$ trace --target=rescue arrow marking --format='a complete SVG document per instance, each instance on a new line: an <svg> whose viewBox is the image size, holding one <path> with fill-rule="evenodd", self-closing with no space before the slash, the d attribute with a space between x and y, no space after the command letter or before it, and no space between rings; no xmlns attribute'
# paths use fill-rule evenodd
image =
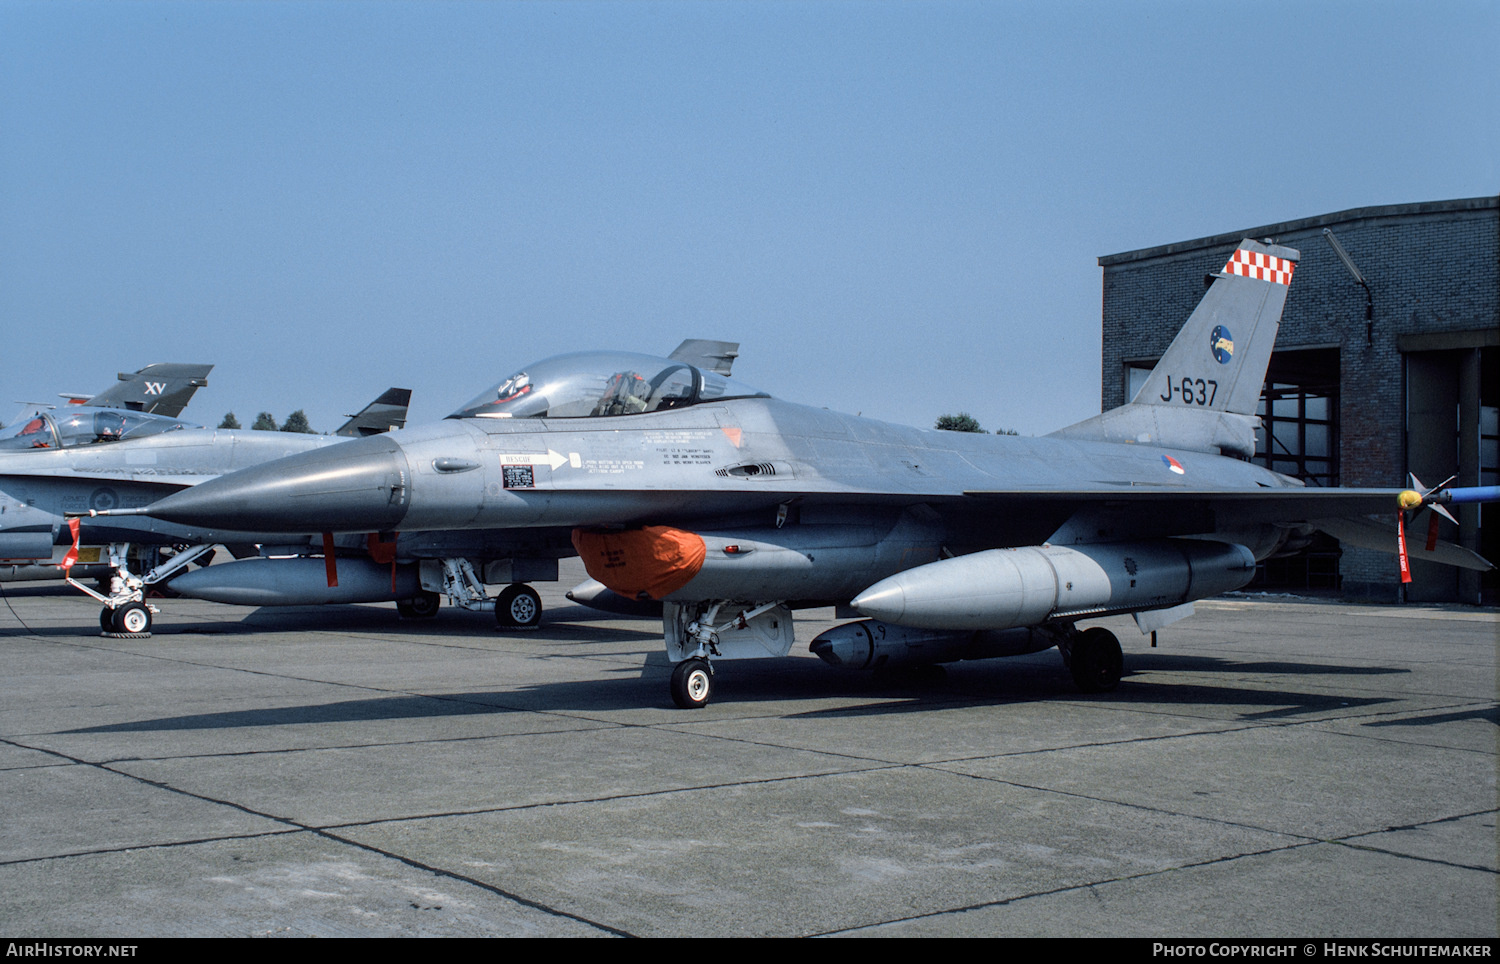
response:
<svg viewBox="0 0 1500 964"><path fill-rule="evenodd" d="M566 463L575 468L581 466L581 459L578 453L572 452L565 455L549 449L544 456L539 453L517 454L501 454L499 458L501 465L523 465L546 464L554 471Z"/></svg>

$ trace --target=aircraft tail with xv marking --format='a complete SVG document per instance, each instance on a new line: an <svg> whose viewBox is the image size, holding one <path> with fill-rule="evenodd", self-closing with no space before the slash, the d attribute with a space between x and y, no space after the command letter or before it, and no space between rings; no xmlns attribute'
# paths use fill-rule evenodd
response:
<svg viewBox="0 0 1500 964"><path fill-rule="evenodd" d="M119 372L117 383L95 395L63 395L73 404L138 411L174 418L180 415L198 388L205 386L213 364L154 363L132 373Z"/></svg>

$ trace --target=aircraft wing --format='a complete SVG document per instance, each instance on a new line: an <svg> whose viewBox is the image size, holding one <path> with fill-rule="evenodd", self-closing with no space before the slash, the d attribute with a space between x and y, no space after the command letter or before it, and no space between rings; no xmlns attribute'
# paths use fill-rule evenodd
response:
<svg viewBox="0 0 1500 964"><path fill-rule="evenodd" d="M1232 515L1234 519L1245 522L1297 523L1315 518L1352 517L1395 512L1399 507L1398 498L1402 490L1371 488L1320 489L1296 487L1235 490L1170 486L1120 485L1069 489L968 490L963 494L972 499L1023 504L1043 502L1083 505L1092 504L1117 504L1159 509L1194 506Z"/></svg>
<svg viewBox="0 0 1500 964"><path fill-rule="evenodd" d="M1399 509L1400 489L1344 489L1290 488L1243 491L1137 486L1064 490L968 491L965 495L980 502L991 502L1011 510L1049 505L1075 511L1091 506L1119 508L1133 514L1157 517L1179 515L1194 522L1184 528L1195 528L1206 515L1224 527L1241 524L1309 525L1350 545L1391 553L1397 552L1397 528L1390 515ZM1497 567L1475 552L1448 542L1436 541L1430 550L1420 538L1407 540L1411 557L1484 572Z"/></svg>

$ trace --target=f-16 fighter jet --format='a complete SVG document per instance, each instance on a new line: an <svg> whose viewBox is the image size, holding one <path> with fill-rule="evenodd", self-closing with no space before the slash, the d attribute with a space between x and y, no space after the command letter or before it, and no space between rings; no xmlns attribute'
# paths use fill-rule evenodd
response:
<svg viewBox="0 0 1500 964"><path fill-rule="evenodd" d="M508 558L512 572L577 552L595 582L581 597L661 605L675 703L698 708L710 700L718 660L786 655L794 643L792 609L832 604L860 619L817 636L810 649L831 664L848 667L930 663L1028 653L1056 646L1084 691L1112 690L1122 675L1121 645L1108 630L1079 626L1094 616L1131 613L1145 633L1190 613L1193 600L1244 587L1261 561L1317 528L1380 513L1389 521L1384 542L1396 551L1398 518L1433 499L1398 489L1316 489L1252 463L1256 405L1299 252L1247 239L1234 251L1136 398L1128 404L1039 439L911 429L781 401L688 360L604 352L563 355L518 371L438 424L324 448L208 481L136 511L185 525L398 536L392 566L415 566L424 586L476 602L468 551ZM1410 550L1447 563L1487 570L1489 563L1455 546L1439 543ZM527 586L512 586L498 601L502 612L522 598L528 619L535 607Z"/></svg>

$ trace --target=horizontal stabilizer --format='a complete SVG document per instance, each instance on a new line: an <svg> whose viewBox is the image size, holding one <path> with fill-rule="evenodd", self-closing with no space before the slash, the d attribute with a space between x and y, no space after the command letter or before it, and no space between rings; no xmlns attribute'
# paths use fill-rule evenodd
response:
<svg viewBox="0 0 1500 964"><path fill-rule="evenodd" d="M1327 518L1310 520L1309 524L1348 545L1394 554L1399 552L1396 526L1392 520L1361 518ZM1445 541L1437 541L1430 552L1421 539L1410 539L1406 542L1411 559L1430 561L1456 567L1484 572L1496 568L1492 563L1468 549Z"/></svg>

